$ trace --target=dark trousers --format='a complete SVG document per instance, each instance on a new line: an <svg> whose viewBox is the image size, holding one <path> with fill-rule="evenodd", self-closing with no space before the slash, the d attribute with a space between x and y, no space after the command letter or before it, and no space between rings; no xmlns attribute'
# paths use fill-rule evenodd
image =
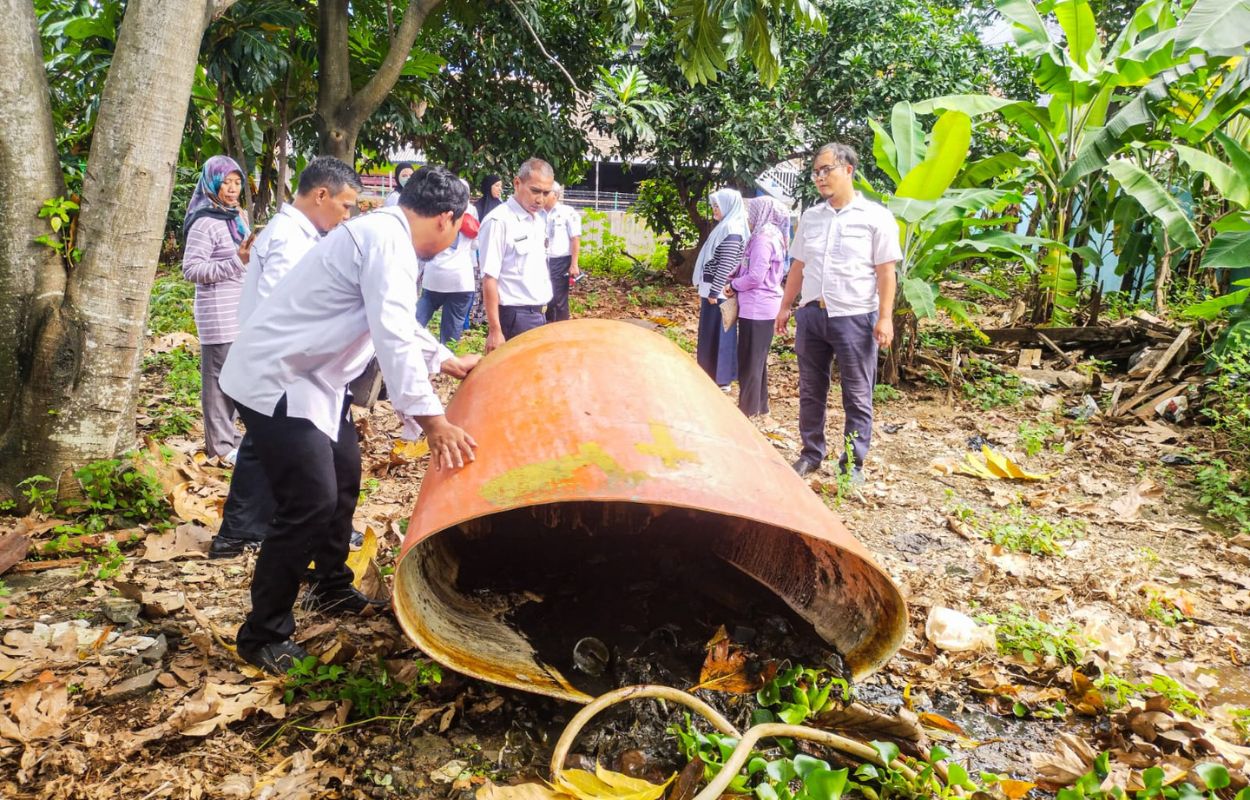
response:
<svg viewBox="0 0 1250 800"><path fill-rule="evenodd" d="M474 292L439 292L427 289L422 291L416 310L416 319L423 327L427 325L437 311L441 308L443 313L440 322L439 341L444 345L452 341L458 341L465 327L465 322L470 312L474 298Z"/></svg>
<svg viewBox="0 0 1250 800"><path fill-rule="evenodd" d="M268 536L277 504L256 451L253 436L248 432L243 437L233 471L228 494L223 511L223 521L217 536L224 538L257 542L263 541Z"/></svg>
<svg viewBox="0 0 1250 800"><path fill-rule="evenodd" d="M277 501L272 530L261 546L251 585L252 609L237 634L238 646L254 648L289 638L295 630L293 611L300 583L311 560L317 564L312 577L313 591L331 594L352 584L352 573L346 564L354 514L361 482L361 460L356 430L345 401L337 439L331 440L308 420L287 415L284 397L271 417L239 405L263 469Z"/></svg>
<svg viewBox="0 0 1250 800"><path fill-rule="evenodd" d="M571 265L571 256L548 257L548 268L553 290L553 298L547 305L545 316L547 322L554 322L570 319L569 298L569 273Z"/></svg>
<svg viewBox="0 0 1250 800"><path fill-rule="evenodd" d="M825 431L832 362L836 359L839 375L844 413L844 441L849 438L849 445L840 445L839 469L845 469L848 446L856 468L861 468L870 447L873 415L873 398L879 349L872 333L878 318L878 312L851 316L829 317L825 309L810 303L797 311L796 351L799 368L800 411L799 424L803 447L801 457L817 464L822 463L827 454Z"/></svg>
<svg viewBox="0 0 1250 800"><path fill-rule="evenodd" d="M767 414L769 410L767 367L768 356L774 333L775 320L752 320L739 318L737 350L739 393L739 408L748 417Z"/></svg>
<svg viewBox="0 0 1250 800"><path fill-rule="evenodd" d="M711 303L705 298L701 298L696 357L698 363L711 378L720 386L727 386L737 378L737 323L726 332L721 323L722 319L720 305Z"/></svg>
<svg viewBox="0 0 1250 800"><path fill-rule="evenodd" d="M501 328L506 341L528 331L544 325L547 321L543 313L542 306L508 306L500 305L499 310Z"/></svg>

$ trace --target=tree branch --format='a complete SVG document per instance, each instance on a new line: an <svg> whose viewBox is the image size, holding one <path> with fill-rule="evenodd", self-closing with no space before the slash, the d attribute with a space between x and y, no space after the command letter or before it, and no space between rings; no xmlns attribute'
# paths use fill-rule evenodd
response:
<svg viewBox="0 0 1250 800"><path fill-rule="evenodd" d="M540 50L546 58L554 64L565 77L572 88L577 95L581 95L585 94L577 85L571 75L556 58L549 53L534 29L525 16L512 0L507 0L508 4L513 10L531 35Z"/></svg>
<svg viewBox="0 0 1250 800"><path fill-rule="evenodd" d="M381 66L354 98L354 114L361 124L378 107L393 88L401 73L425 19L443 0L409 0L402 19Z"/></svg>

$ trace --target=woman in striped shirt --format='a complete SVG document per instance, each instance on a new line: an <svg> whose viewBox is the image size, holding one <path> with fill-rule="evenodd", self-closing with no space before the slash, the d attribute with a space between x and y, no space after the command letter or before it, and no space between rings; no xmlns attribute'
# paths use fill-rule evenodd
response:
<svg viewBox="0 0 1250 800"><path fill-rule="evenodd" d="M699 253L694 272L694 285L700 290L700 313L696 357L699 364L725 392L729 391L731 382L737 378L737 329L735 323L727 329L723 326L720 303L725 299L723 291L728 279L738 270L749 234L746 213L741 194L735 190L723 187L709 197L714 217L718 221Z"/></svg>
<svg viewBox="0 0 1250 800"><path fill-rule="evenodd" d="M194 315L200 343L202 389L201 394L206 454L233 463L240 438L235 422L235 404L219 389L218 375L239 329L237 313L246 267L240 256L240 247L250 235L245 212L238 206L244 172L233 159L219 154L206 162L189 204L183 227L185 242L183 276L196 284Z"/></svg>

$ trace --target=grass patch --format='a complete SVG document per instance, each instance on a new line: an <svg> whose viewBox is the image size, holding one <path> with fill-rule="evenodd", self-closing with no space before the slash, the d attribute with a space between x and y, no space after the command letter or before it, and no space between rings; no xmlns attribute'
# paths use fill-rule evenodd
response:
<svg viewBox="0 0 1250 800"><path fill-rule="evenodd" d="M979 535L994 544L1012 552L1043 556L1062 556L1065 552L1063 542L1081 538L1086 531L1083 521L1071 519L1056 522L1028 512L1019 506L1014 506L1002 513L993 513L983 518L969 506L958 504L949 509L950 513Z"/></svg>
<svg viewBox="0 0 1250 800"><path fill-rule="evenodd" d="M998 651L1007 655L1018 655L1027 663L1033 664L1045 657L1051 657L1063 664L1075 664L1083 660L1085 651L1090 643L1081 634L1076 624L1070 621L1063 623L1049 623L1028 615L1020 606L1014 606L1004 614L983 614L976 617L976 622L995 625Z"/></svg>

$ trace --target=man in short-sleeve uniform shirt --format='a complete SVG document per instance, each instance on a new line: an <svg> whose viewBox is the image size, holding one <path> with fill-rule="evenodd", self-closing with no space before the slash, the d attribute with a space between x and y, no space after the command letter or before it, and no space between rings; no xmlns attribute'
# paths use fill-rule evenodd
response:
<svg viewBox="0 0 1250 800"><path fill-rule="evenodd" d="M870 446L873 414L872 406L879 348L889 347L893 338L892 316L896 285L895 264L901 257L898 226L889 210L864 198L852 186L858 156L848 145L830 144L820 149L812 166L812 178L823 200L802 215L789 253L793 260L775 327L779 335L785 333L795 299L802 291L797 318L796 348L800 374L800 431L803 445L800 457L792 466L801 477L817 470L827 455L825 428L831 366L836 357L845 416L844 439L850 439L838 462L841 471L852 458L852 481L863 482L862 467Z"/></svg>
<svg viewBox="0 0 1250 800"><path fill-rule="evenodd" d="M545 324L544 307L552 299L553 293L547 266L545 201L552 190L554 176L551 166L541 159L531 158L522 165L514 181L514 193L507 202L491 211L482 222L478 238L484 305L488 323L487 352L494 350L513 337Z"/></svg>
<svg viewBox="0 0 1250 800"><path fill-rule="evenodd" d="M582 224L580 211L563 203L563 188L559 183L555 183L545 205L547 215L548 267L554 295L548 305L545 317L548 323L570 319L569 300L569 277L576 278L580 273L578 262Z"/></svg>

